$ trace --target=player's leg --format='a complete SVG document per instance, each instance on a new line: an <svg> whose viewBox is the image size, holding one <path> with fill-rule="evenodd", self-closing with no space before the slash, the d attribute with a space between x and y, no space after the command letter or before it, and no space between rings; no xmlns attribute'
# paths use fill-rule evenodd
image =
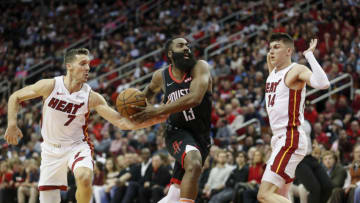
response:
<svg viewBox="0 0 360 203"><path fill-rule="evenodd" d="M167 195L158 202L159 203L167 203L178 202L180 199L180 185L175 183L174 183L172 184L171 184L169 189Z"/></svg>
<svg viewBox="0 0 360 203"><path fill-rule="evenodd" d="M187 202L193 202L197 196L198 180L200 177L202 166L202 154L197 147L201 148L190 133L188 131L181 129L176 130L167 130L165 138L167 148L171 154L176 160L176 164L174 170L174 176L177 170L178 171L182 171L181 176L177 174L178 182L182 184L180 184L180 202L183 200ZM204 153L205 157L208 155ZM180 168L178 170L175 169L176 168Z"/></svg>
<svg viewBox="0 0 360 203"><path fill-rule="evenodd" d="M278 186L272 183L266 181L262 181L261 183L257 197L258 201L261 203L291 203L290 200L289 200L282 196L276 193L277 189L278 191Z"/></svg>
<svg viewBox="0 0 360 203"><path fill-rule="evenodd" d="M202 158L201 154L199 150L193 150L186 152L186 155L184 161L183 167L185 171L185 173L183 177L181 185L180 201L180 203L182 199L185 200L190 200L187 202L189 202L196 199L198 192L198 181L200 177L202 169Z"/></svg>
<svg viewBox="0 0 360 203"><path fill-rule="evenodd" d="M289 191L291 187L292 183L288 183L282 186L282 187L277 190L277 194L278 194L288 199L290 199L289 196Z"/></svg>
<svg viewBox="0 0 360 203"><path fill-rule="evenodd" d="M92 195L92 174L93 174L92 170L86 167L77 167L79 168L75 169L74 174L76 182L77 189L76 194L76 199L78 203L89 203Z"/></svg>
<svg viewBox="0 0 360 203"><path fill-rule="evenodd" d="M50 190L40 191L39 200L40 198L40 203L60 203L61 201L60 194L60 190L58 189L54 190Z"/></svg>
<svg viewBox="0 0 360 203"><path fill-rule="evenodd" d="M76 146L76 149L71 155L68 167L73 171L75 177L77 189L76 194L76 199L78 203L89 203L91 199L92 195L92 189L93 169L94 165L92 159L90 147L86 144L81 144L83 145Z"/></svg>
<svg viewBox="0 0 360 203"><path fill-rule="evenodd" d="M60 203L61 200L60 195L60 190L67 190L67 160L66 155L61 148L58 148L51 145L43 142L41 146L42 151L41 155L40 176L38 186L40 203Z"/></svg>
<svg viewBox="0 0 360 203"><path fill-rule="evenodd" d="M272 139L272 148L273 150L269 159L264 173L262 179L261 183L257 197L259 202L264 203L277 203L275 202L284 203L290 203L288 195L288 188L283 186L286 184L291 182L291 179L294 175L296 166L293 171L291 177L285 172L288 172L290 163L294 164L294 158L292 158L294 150L289 151L292 146L290 138L294 139L294 136L278 136L274 135ZM284 196L279 194L280 190ZM280 188L284 188L282 190Z"/></svg>
<svg viewBox="0 0 360 203"><path fill-rule="evenodd" d="M157 203L172 203L176 202L176 203L180 201L180 189L181 181L183 177L185 172L181 165L182 164L178 161L176 161L174 166L173 171L172 177L170 181L171 186L170 187L168 192L166 196Z"/></svg>

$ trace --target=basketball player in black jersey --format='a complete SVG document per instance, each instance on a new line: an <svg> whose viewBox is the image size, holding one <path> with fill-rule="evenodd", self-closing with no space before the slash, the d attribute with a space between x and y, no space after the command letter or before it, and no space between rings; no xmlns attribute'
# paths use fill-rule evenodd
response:
<svg viewBox="0 0 360 203"><path fill-rule="evenodd" d="M170 40L166 43L165 50L170 63L168 67L159 70L155 72L149 85L145 88L144 92L148 100L162 90L164 94L164 104L157 107L149 105L140 112L134 115L133 118L138 121L147 120L162 115L170 114L166 123L165 140L167 149L176 160L173 176L171 180L173 184L170 188L169 193L177 189L171 188L180 185L180 202L194 202L198 192L198 181L201 174L202 166L208 154L210 146L210 130L212 82L210 73L207 62L200 60L195 60L194 56L189 47L189 43L186 39L177 37ZM175 201L169 195L159 202L179 202L179 196Z"/></svg>

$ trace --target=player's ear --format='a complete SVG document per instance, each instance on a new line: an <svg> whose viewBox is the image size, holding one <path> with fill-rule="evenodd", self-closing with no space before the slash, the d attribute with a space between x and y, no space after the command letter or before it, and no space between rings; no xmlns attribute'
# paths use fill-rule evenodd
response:
<svg viewBox="0 0 360 203"><path fill-rule="evenodd" d="M292 48L290 47L288 47L287 50L288 55L291 56L292 54Z"/></svg>
<svg viewBox="0 0 360 203"><path fill-rule="evenodd" d="M72 69L72 65L69 63L67 63L65 64L66 70L71 70Z"/></svg>

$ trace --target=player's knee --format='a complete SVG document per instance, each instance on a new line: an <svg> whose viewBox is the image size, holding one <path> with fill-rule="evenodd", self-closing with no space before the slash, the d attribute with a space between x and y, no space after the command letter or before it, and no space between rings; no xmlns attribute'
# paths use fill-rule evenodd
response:
<svg viewBox="0 0 360 203"><path fill-rule="evenodd" d="M257 200L261 203L265 203L267 199L266 196L267 196L266 193L265 193L261 191L259 191L257 195Z"/></svg>
<svg viewBox="0 0 360 203"><path fill-rule="evenodd" d="M187 166L185 169L186 172L189 172L195 174L201 174L201 165L200 161L191 161Z"/></svg>
<svg viewBox="0 0 360 203"><path fill-rule="evenodd" d="M85 187L91 187L92 183L92 171L89 169L85 170L78 170L75 176L76 180L78 186Z"/></svg>
<svg viewBox="0 0 360 203"><path fill-rule="evenodd" d="M202 166L201 161L199 160L189 160L185 167L185 171L191 173L195 175L197 175L201 174Z"/></svg>

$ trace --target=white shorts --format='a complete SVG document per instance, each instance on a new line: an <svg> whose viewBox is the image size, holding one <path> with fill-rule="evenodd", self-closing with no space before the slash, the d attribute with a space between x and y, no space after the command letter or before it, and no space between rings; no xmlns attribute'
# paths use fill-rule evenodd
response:
<svg viewBox="0 0 360 203"><path fill-rule="evenodd" d="M67 190L67 173L69 168L73 172L79 167L85 167L89 168L93 171L94 163L92 157L92 153L89 145L85 142L76 143L72 145L68 146L63 146L51 144L43 142L41 145L42 152L41 153L40 178L38 186L39 191L52 190L58 189L63 190Z"/></svg>
<svg viewBox="0 0 360 203"><path fill-rule="evenodd" d="M262 181L266 181L272 183L280 188L286 184L292 182L294 178L296 168L299 163L304 157L306 153L307 146L307 142L305 133L304 133L299 126L300 131L295 128L290 128L281 132L274 133L274 134L271 140L271 144L272 152L267 164L263 177L262 176Z"/></svg>

